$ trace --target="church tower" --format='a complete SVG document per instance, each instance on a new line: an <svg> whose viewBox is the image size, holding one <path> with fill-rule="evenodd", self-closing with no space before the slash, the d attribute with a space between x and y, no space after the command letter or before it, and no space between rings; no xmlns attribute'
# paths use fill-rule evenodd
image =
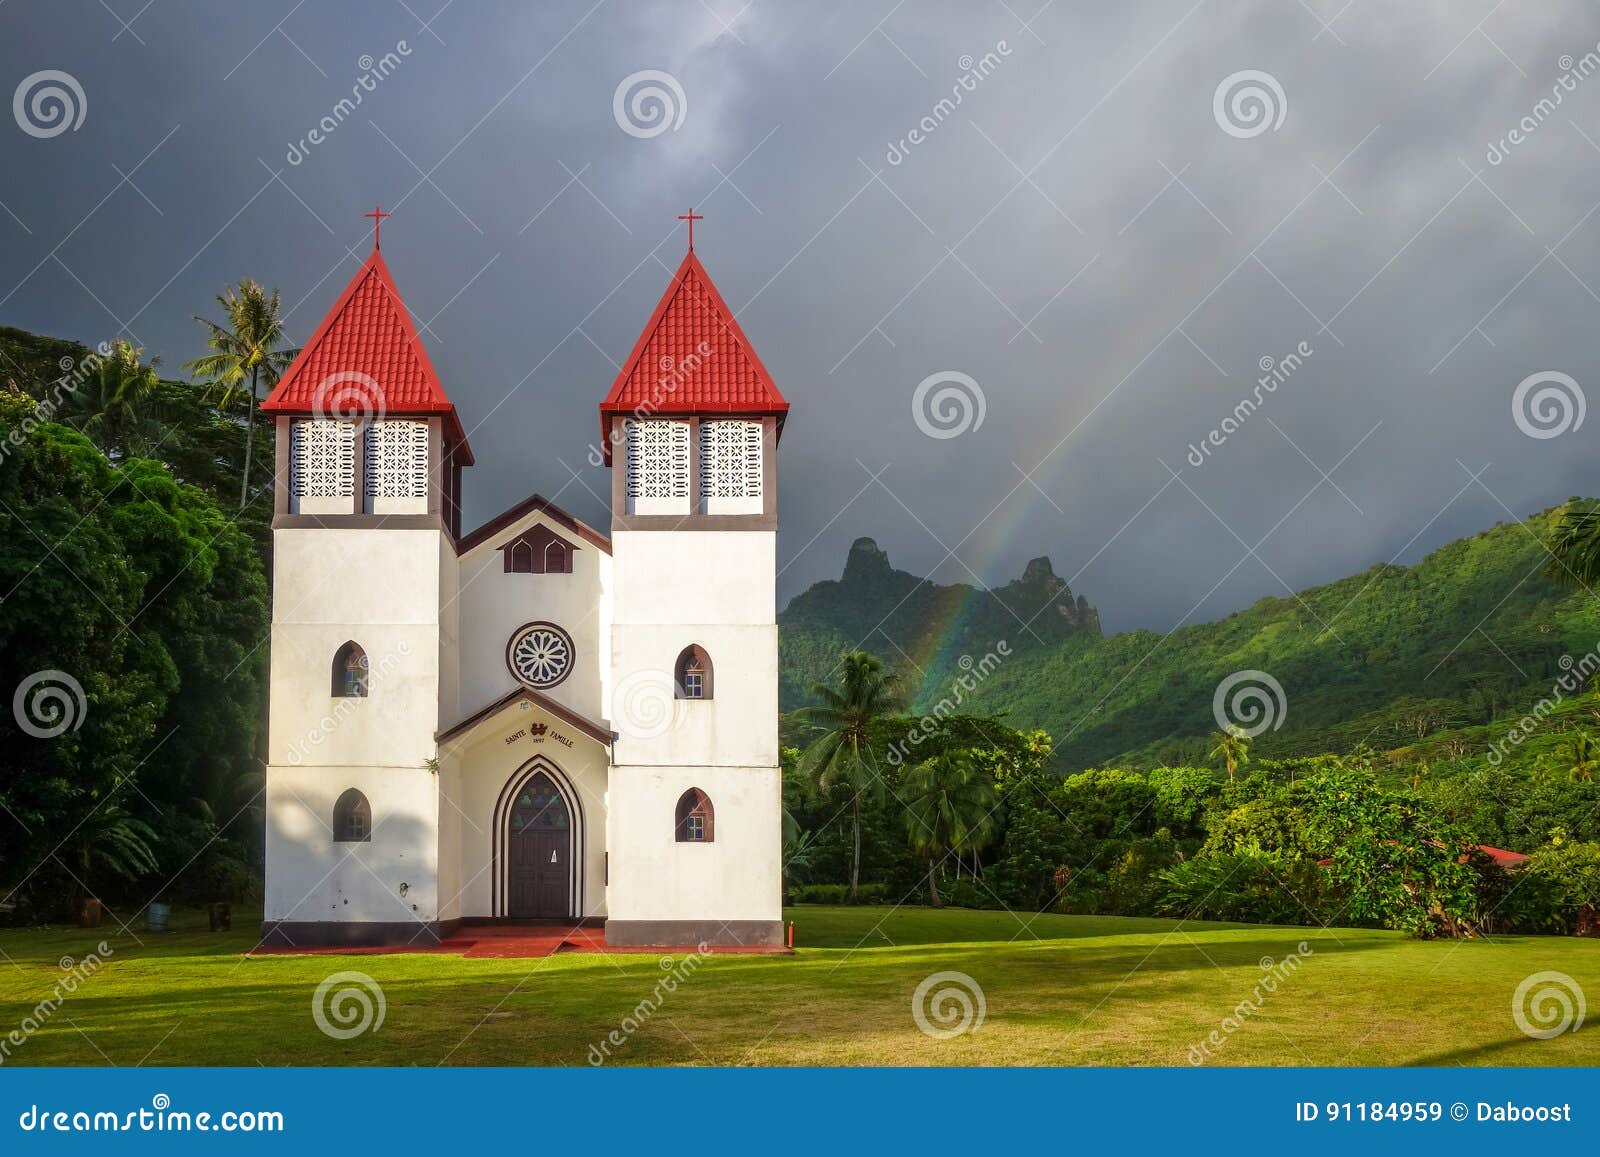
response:
<svg viewBox="0 0 1600 1157"><path fill-rule="evenodd" d="M694 252L692 212L688 251L599 409L605 459L612 469L613 574L609 716L615 735L609 784L606 941L619 945L781 945L782 852L778 720L778 639L775 602L777 502L775 453L789 407Z"/></svg>
<svg viewBox="0 0 1600 1157"><path fill-rule="evenodd" d="M467 440L375 241L374 249L261 408L276 419L277 469L267 786L267 881L263 936L267 943L428 942L437 938L441 899L435 732L458 716L455 538L458 532L460 471L473 460Z"/></svg>

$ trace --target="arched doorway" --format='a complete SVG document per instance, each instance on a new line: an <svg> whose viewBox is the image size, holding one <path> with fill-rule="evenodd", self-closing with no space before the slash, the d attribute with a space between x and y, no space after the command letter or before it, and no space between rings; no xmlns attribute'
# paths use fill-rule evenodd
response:
<svg viewBox="0 0 1600 1157"><path fill-rule="evenodd" d="M583 837L581 808L561 772L541 756L513 776L501 801L496 831L499 848L497 881L499 896L498 911L509 919L566 919L576 917L581 909Z"/></svg>

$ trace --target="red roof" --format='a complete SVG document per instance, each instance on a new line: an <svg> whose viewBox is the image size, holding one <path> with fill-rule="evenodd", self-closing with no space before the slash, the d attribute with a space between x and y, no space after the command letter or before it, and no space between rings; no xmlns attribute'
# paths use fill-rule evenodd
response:
<svg viewBox="0 0 1600 1157"><path fill-rule="evenodd" d="M457 459L471 465L472 456L453 404L446 394L384 260L376 247L261 407L268 413L298 414L419 416L442 415L447 443L457 446Z"/></svg>
<svg viewBox="0 0 1600 1157"><path fill-rule="evenodd" d="M688 251L599 409L606 461L611 459L609 428L610 417L637 411L680 414L743 414L785 416L789 407L692 249Z"/></svg>
<svg viewBox="0 0 1600 1157"><path fill-rule="evenodd" d="M1479 845L1478 850L1487 855L1498 865L1503 868L1515 867L1527 861L1529 857L1525 854L1506 850L1487 845Z"/></svg>

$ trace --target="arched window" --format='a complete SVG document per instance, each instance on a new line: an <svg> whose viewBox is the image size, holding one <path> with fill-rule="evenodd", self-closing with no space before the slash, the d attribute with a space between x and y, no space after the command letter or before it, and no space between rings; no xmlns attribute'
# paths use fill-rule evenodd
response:
<svg viewBox="0 0 1600 1157"><path fill-rule="evenodd" d="M691 788L680 797L676 809L675 842L712 842L714 838L714 809L708 796L698 788Z"/></svg>
<svg viewBox="0 0 1600 1157"><path fill-rule="evenodd" d="M350 641L341 647L335 656L332 668L332 696L337 697L367 697L368 690L369 663L365 652L356 642Z"/></svg>
<svg viewBox="0 0 1600 1157"><path fill-rule="evenodd" d="M370 842L372 829L371 808L366 798L359 790L353 788L345 790L335 803L333 814L333 837L336 842Z"/></svg>
<svg viewBox="0 0 1600 1157"><path fill-rule="evenodd" d="M713 669L708 655L702 647L693 644L683 649L678 657L675 667L675 697L679 699L711 699L713 695Z"/></svg>
<svg viewBox="0 0 1600 1157"><path fill-rule="evenodd" d="M512 545L510 552L508 570L514 573L533 573L533 553L531 545L525 541L519 541Z"/></svg>
<svg viewBox="0 0 1600 1157"><path fill-rule="evenodd" d="M571 573L571 568L568 562L568 554L566 544L558 539L554 539L546 543L544 550L544 572L548 574Z"/></svg>

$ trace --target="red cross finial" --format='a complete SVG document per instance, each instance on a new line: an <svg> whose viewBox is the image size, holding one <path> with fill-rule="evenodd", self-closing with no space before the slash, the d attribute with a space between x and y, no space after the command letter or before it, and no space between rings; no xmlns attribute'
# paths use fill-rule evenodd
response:
<svg viewBox="0 0 1600 1157"><path fill-rule="evenodd" d="M381 206L375 204L374 211L362 215L365 217L374 219L374 249L380 249L381 220L394 214L380 210Z"/></svg>
<svg viewBox="0 0 1600 1157"><path fill-rule="evenodd" d="M691 252L693 249L693 233L694 221L704 219L703 215L697 215L691 207L688 214L678 215L678 219L688 221L689 225L688 240L688 247Z"/></svg>

